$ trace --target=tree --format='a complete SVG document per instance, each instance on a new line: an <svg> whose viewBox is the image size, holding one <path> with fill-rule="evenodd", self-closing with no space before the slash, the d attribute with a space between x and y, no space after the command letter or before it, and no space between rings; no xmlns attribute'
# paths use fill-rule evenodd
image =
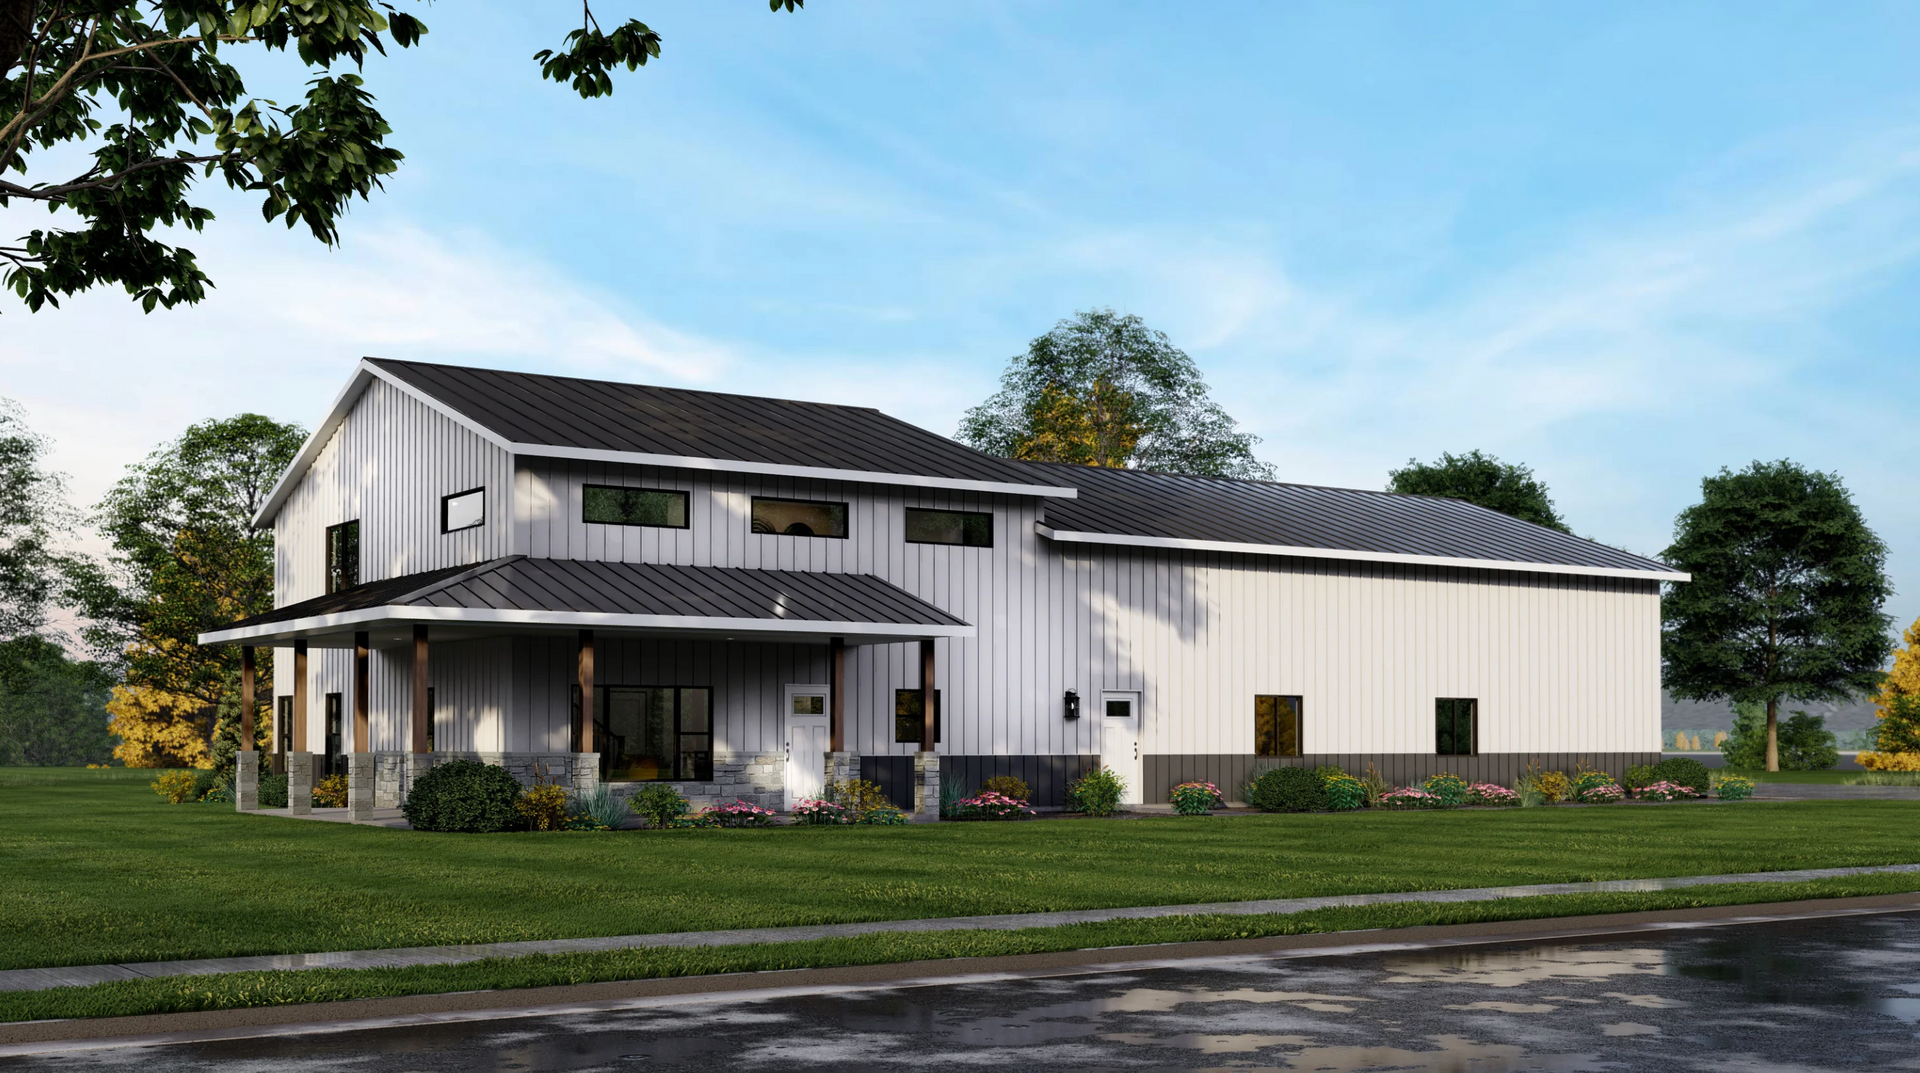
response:
<svg viewBox="0 0 1920 1073"><path fill-rule="evenodd" d="M1081 312L1032 342L1025 354L1013 358L1002 377L999 392L964 415L957 437L978 450L1011 458L1209 476L1272 479L1272 468L1254 457L1255 436L1237 431L1236 422L1211 399L1197 366L1161 332L1148 328L1141 318L1103 309Z"/></svg>
<svg viewBox="0 0 1920 1073"><path fill-rule="evenodd" d="M300 427L245 413L235 418L198 423L129 471L100 504L95 523L114 547L110 562L75 563L70 591L91 621L84 634L96 650L125 660L127 688L114 695L115 732L133 742L136 724L191 722L204 745L214 731L214 710L238 672L239 652L231 646L202 648L197 635L273 607L274 562L272 530L256 530L250 524L305 438ZM258 673L271 680L270 652L261 652ZM167 737L158 751L177 755L181 749Z"/></svg>
<svg viewBox="0 0 1920 1073"><path fill-rule="evenodd" d="M57 587L59 557L55 549L56 541L71 525L64 495L63 477L43 467L50 444L26 426L23 411L12 400L0 399L0 641L32 634L44 626L47 606Z"/></svg>
<svg viewBox="0 0 1920 1073"><path fill-rule="evenodd" d="M1387 490L1393 493L1452 497L1561 532L1571 532L1558 514L1545 486L1527 466L1505 463L1476 449L1461 455L1443 453L1438 461L1425 464L1410 458L1406 467L1390 471Z"/></svg>
<svg viewBox="0 0 1920 1073"><path fill-rule="evenodd" d="M1811 701L1855 698L1879 687L1888 646L1888 618L1881 610L1892 589L1884 573L1885 546L1868 526L1837 475L1810 471L1785 461L1754 463L1738 474L1725 469L1702 482L1702 500L1677 518L1675 542L1663 553L1667 562L1693 576L1691 582L1673 586L1662 597L1664 684L1676 697L1703 700L1723 699L1764 705L1766 714L1765 770L1779 771L1778 703L1785 696Z"/></svg>
<svg viewBox="0 0 1920 1073"><path fill-rule="evenodd" d="M107 668L97 663L69 659L59 644L42 636L27 635L0 643L0 765L73 766L107 761L112 749L105 705L114 678Z"/></svg>
<svg viewBox="0 0 1920 1073"><path fill-rule="evenodd" d="M191 198L196 181L219 175L228 187L259 197L263 218L302 226L328 246L338 242L337 221L355 196L366 200L404 156L386 142L388 126L358 73L370 53L418 44L428 28L384 0L0 0L0 174L26 174L33 152L50 153L54 169L83 151L89 162L50 181L0 181L0 208L18 199L63 213L58 226L32 232L0 250L7 284L34 310L97 285L120 284L148 310L201 301L211 283L192 251L154 238L159 226L201 230L214 214ZM585 3L581 28L568 33L561 48L535 53L543 77L570 86L585 99L609 95L616 66L633 71L661 53L661 36L635 19L605 33ZM251 55L263 72L279 66L258 53L291 49L310 74L303 103L284 106L250 97L242 71L228 60ZM768 0L771 10L795 11L805 0Z"/></svg>
<svg viewBox="0 0 1920 1073"><path fill-rule="evenodd" d="M1904 632L1902 639L1904 645L1895 651L1892 665L1881 686L1872 699L1879 709L1879 717L1884 718L1898 697L1904 696L1920 699L1920 618Z"/></svg>
<svg viewBox="0 0 1920 1073"><path fill-rule="evenodd" d="M1825 727L1825 717L1811 715L1804 711L1796 710L1778 724L1777 735L1779 766L1780 770L1827 770L1837 765L1839 754L1836 736ZM1764 766L1767 745L1766 714L1763 706L1750 702L1736 703L1735 722L1731 733L1720 747L1728 767L1752 769Z"/></svg>
<svg viewBox="0 0 1920 1073"><path fill-rule="evenodd" d="M172 694L153 687L127 684L114 687L105 708L110 717L110 730L117 739L112 755L127 767L164 768L211 767L209 738L203 727L209 721L208 710L202 698Z"/></svg>

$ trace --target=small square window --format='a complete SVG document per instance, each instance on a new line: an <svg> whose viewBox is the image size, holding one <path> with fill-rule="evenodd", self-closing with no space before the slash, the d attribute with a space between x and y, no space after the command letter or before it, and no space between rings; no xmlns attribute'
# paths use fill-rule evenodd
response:
<svg viewBox="0 0 1920 1073"><path fill-rule="evenodd" d="M896 716L895 743L917 743L922 741L922 691L917 689L896 689ZM941 692L937 687L933 692L933 740L937 743L941 741Z"/></svg>
<svg viewBox="0 0 1920 1073"><path fill-rule="evenodd" d="M481 526L485 519L485 489L481 488L453 494L443 497L441 502L442 522L442 532L447 533Z"/></svg>
<svg viewBox="0 0 1920 1073"><path fill-rule="evenodd" d="M357 520L328 527L325 532L326 570L326 593L333 594L360 584L359 545L359 528Z"/></svg>
<svg viewBox="0 0 1920 1073"><path fill-rule="evenodd" d="M1256 695L1255 700L1255 755L1263 757L1297 757L1303 755L1302 740L1302 697L1295 695Z"/></svg>
<svg viewBox="0 0 1920 1073"><path fill-rule="evenodd" d="M989 548L993 546L993 517L992 513L945 511L907 508L905 512L905 538L906 542Z"/></svg>
<svg viewBox="0 0 1920 1073"><path fill-rule="evenodd" d="M583 521L587 523L676 528L688 528L688 494L682 491L608 486L586 485L583 489Z"/></svg>
<svg viewBox="0 0 1920 1073"><path fill-rule="evenodd" d="M848 531L848 506L841 502L823 502L754 497L752 501L752 531L756 533L800 536L846 538Z"/></svg>
<svg viewBox="0 0 1920 1073"><path fill-rule="evenodd" d="M1441 698L1436 700L1436 751L1438 755L1466 756L1477 755L1477 699L1465 698Z"/></svg>

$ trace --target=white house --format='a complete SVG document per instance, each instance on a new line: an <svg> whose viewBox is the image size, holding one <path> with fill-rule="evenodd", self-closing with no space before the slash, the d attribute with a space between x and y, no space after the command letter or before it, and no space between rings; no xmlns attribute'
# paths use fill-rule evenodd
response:
<svg viewBox="0 0 1920 1073"><path fill-rule="evenodd" d="M670 780L696 801L741 797L778 807L819 790L823 777L859 773L910 806L932 807L939 779L971 789L993 773L1023 776L1040 804L1060 804L1067 780L1100 763L1120 773L1133 800L1160 801L1178 781L1207 778L1231 793L1265 765L1330 763L1407 782L1440 771L1509 782L1530 760L1548 768L1652 762L1660 750L1659 584L1687 579L1663 564L1450 499L1011 461L983 454L870 409L370 358L362 362L255 520L276 533L276 610L202 636L202 643L275 647L274 740L297 788L319 771L347 771L355 809L394 805L427 755L476 757L579 785Z"/></svg>

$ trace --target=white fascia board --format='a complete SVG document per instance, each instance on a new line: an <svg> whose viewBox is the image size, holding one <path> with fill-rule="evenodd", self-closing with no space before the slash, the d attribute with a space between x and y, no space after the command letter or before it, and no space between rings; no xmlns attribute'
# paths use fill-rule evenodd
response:
<svg viewBox="0 0 1920 1073"><path fill-rule="evenodd" d="M839 469L688 456L680 456L528 443L511 443L510 450L519 455L558 458L682 469L775 476L832 481L1055 498L1077 498L1077 489L1071 487L1034 485L858 470Z"/></svg>
<svg viewBox="0 0 1920 1073"><path fill-rule="evenodd" d="M391 605L202 633L196 640L203 645L245 643L258 639L291 639L300 634L329 633L383 623L489 625L579 629L686 630L713 632L839 635L895 635L909 639L932 637L969 638L976 636L975 626L965 625L809 621L805 620L454 608Z"/></svg>
<svg viewBox="0 0 1920 1073"><path fill-rule="evenodd" d="M1036 533L1055 542L1294 557L1300 557L1567 575L1644 579L1674 583L1690 581L1691 575L1683 572L1583 566L1348 550L1268 544L1169 538L1057 530L1036 522Z"/></svg>

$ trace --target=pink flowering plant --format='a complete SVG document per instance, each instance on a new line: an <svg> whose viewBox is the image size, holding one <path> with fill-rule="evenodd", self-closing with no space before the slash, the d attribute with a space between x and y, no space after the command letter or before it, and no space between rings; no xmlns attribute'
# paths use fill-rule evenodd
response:
<svg viewBox="0 0 1920 1073"><path fill-rule="evenodd" d="M1661 801L1679 800L1703 797L1702 793L1694 788L1663 780L1640 788L1636 793L1637 797L1644 800Z"/></svg>
<svg viewBox="0 0 1920 1073"><path fill-rule="evenodd" d="M1576 794L1574 799L1580 803L1595 804L1613 803L1623 800L1625 796L1623 788L1616 784L1609 783L1580 790Z"/></svg>
<svg viewBox="0 0 1920 1073"><path fill-rule="evenodd" d="M1418 787L1407 786L1389 790L1379 797L1379 806L1385 808L1433 808L1444 807L1445 802L1438 796Z"/></svg>
<svg viewBox="0 0 1920 1073"><path fill-rule="evenodd" d="M987 791L968 798L963 798L954 804L950 818L961 820L1007 820L1025 818L1035 815L1034 810L1024 802L1001 793Z"/></svg>
<svg viewBox="0 0 1920 1073"><path fill-rule="evenodd" d="M742 800L735 800L714 805L702 811L696 818L708 821L716 827L760 827L772 825L777 815L774 811Z"/></svg>
<svg viewBox="0 0 1920 1073"><path fill-rule="evenodd" d="M802 800L791 811L797 825L841 825L853 822L853 817L849 810L833 801L812 798Z"/></svg>
<svg viewBox="0 0 1920 1073"><path fill-rule="evenodd" d="M1179 784L1169 792L1169 800L1179 815L1205 815L1222 804L1222 796L1218 787L1213 783L1196 781Z"/></svg>
<svg viewBox="0 0 1920 1073"><path fill-rule="evenodd" d="M1501 785L1482 782L1471 784L1468 788L1467 800L1469 804L1484 806L1516 806L1520 804L1520 796L1516 791Z"/></svg>

